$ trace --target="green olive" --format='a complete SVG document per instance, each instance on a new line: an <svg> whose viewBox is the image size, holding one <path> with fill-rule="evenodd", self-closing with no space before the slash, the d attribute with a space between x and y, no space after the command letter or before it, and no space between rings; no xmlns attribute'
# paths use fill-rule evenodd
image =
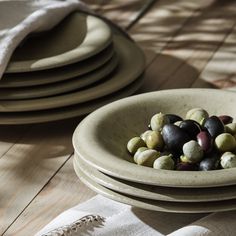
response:
<svg viewBox="0 0 236 236"><path fill-rule="evenodd" d="M153 149L161 150L163 148L164 144L164 143L161 133L158 131L152 131L147 135L146 140L146 144L148 148Z"/></svg>
<svg viewBox="0 0 236 236"><path fill-rule="evenodd" d="M147 146L146 145L144 141L139 137L135 137L131 139L130 139L127 145L127 148L130 153L133 154L139 149L137 148L143 147Z"/></svg>
<svg viewBox="0 0 236 236"><path fill-rule="evenodd" d="M173 170L175 165L175 164L172 158L172 154L168 154L170 155L165 155L158 158L154 161L153 166L154 169L160 169Z"/></svg>
<svg viewBox="0 0 236 236"><path fill-rule="evenodd" d="M205 122L203 121L209 117L209 116L208 112L205 110L201 108L194 108L190 110L189 110L186 115L186 119L194 120L198 122L201 125Z"/></svg>
<svg viewBox="0 0 236 236"><path fill-rule="evenodd" d="M232 150L236 149L236 142L235 137L228 133L223 133L219 135L218 135L215 140L215 145L217 149L221 152L225 152L234 151Z"/></svg>
<svg viewBox="0 0 236 236"><path fill-rule="evenodd" d="M222 168L226 169L227 168L232 168L236 167L236 155L231 152L225 152L221 157L221 163L220 161Z"/></svg>
<svg viewBox="0 0 236 236"><path fill-rule="evenodd" d="M138 153L136 156L137 157L133 160L139 165L140 165L152 167L154 162L160 155L160 153L155 150L151 149L149 149Z"/></svg>
<svg viewBox="0 0 236 236"><path fill-rule="evenodd" d="M225 125L225 132L228 133L233 134L231 135L236 135L236 123L232 123Z"/></svg>
<svg viewBox="0 0 236 236"><path fill-rule="evenodd" d="M146 147L141 147L139 148L138 149L135 153L134 156L134 162L137 163L137 158L140 153L149 149Z"/></svg>
<svg viewBox="0 0 236 236"><path fill-rule="evenodd" d="M183 145L183 156L181 156L181 161L184 162L194 163L198 162L202 160L204 154L202 149L201 147L196 141L192 140Z"/></svg>
<svg viewBox="0 0 236 236"><path fill-rule="evenodd" d="M168 116L164 116L166 115L164 114L160 112L160 113L154 115L151 119L150 126L151 124L151 129L155 131L161 131L164 125L169 123L169 121L167 117Z"/></svg>
<svg viewBox="0 0 236 236"><path fill-rule="evenodd" d="M146 131L140 135L141 139L143 139L146 144L146 140L149 134L152 133L152 130L148 130Z"/></svg>

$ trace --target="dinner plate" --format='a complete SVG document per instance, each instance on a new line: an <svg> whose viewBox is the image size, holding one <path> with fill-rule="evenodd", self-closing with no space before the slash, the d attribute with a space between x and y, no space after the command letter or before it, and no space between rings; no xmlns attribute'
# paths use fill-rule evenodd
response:
<svg viewBox="0 0 236 236"><path fill-rule="evenodd" d="M174 114L184 117L188 110L197 107L201 107L209 112L210 115L218 115L227 114L236 118L236 97L234 92L225 91L213 89L172 89L142 94L128 98L123 99L103 107L97 110L85 118L78 126L73 135L73 146L76 151L84 161L105 173L118 178L151 185L175 187L190 187L194 188L236 185L236 168L208 171L190 171L160 170L135 164L132 157L128 152L126 148L127 142L133 137L139 135L146 130L152 116L159 112Z"/></svg>
<svg viewBox="0 0 236 236"><path fill-rule="evenodd" d="M54 69L50 69L46 70L29 72L23 73L12 73L4 74L0 81L0 88L24 87L31 86L35 86L49 84L62 81L86 74L95 70L102 66L110 60L114 54L114 48L112 42L108 47L101 52L87 59L80 62L64 66Z"/></svg>
<svg viewBox="0 0 236 236"><path fill-rule="evenodd" d="M46 97L69 92L77 90L94 83L99 81L99 80L103 79L111 73L117 67L118 63L118 58L115 54L114 57L103 66L91 72L81 76L68 80L56 83L38 86L29 87L13 88L8 88L6 89L0 88L0 100L9 100L28 99Z"/></svg>
<svg viewBox="0 0 236 236"><path fill-rule="evenodd" d="M172 202L152 200L135 197L125 195L111 190L99 184L92 179L87 175L79 168L74 168L77 175L83 183L96 192L106 197L116 201L136 207L154 211L168 212L179 213L199 213L218 212L236 210L236 199L232 200L218 201L204 203L202 202L191 202L187 203L179 202ZM75 161L74 164L75 166Z"/></svg>
<svg viewBox="0 0 236 236"><path fill-rule="evenodd" d="M74 153L74 167L75 169L79 168L87 175L92 179L99 184L112 190L116 191L120 193L129 195L148 199L165 201L178 202L202 202L219 201L232 199L236 199L236 186L221 187L211 188L171 188L167 187L155 186L140 184L134 182L118 179L105 174L99 171L95 168L89 165L84 161L79 156L75 151Z"/></svg>
<svg viewBox="0 0 236 236"><path fill-rule="evenodd" d="M31 124L36 123L40 123L59 120L80 116L87 114L104 105L114 101L118 99L126 97L132 94L138 90L141 86L143 81L143 76L141 76L135 80L135 81L124 88L109 95L102 97L98 99L76 105L60 108L55 109L38 111L26 112L22 112L0 113L0 124L3 125Z"/></svg>
<svg viewBox="0 0 236 236"><path fill-rule="evenodd" d="M55 108L68 106L85 102L110 94L121 89L131 83L139 76L143 73L145 64L143 52L141 50L137 45L128 39L123 36L119 35L114 35L114 42L117 46L116 51L119 58L119 65L116 71L111 75L104 82L90 88L61 95L45 98L26 100L9 101L7 100L1 101L0 106L0 112L16 112L29 111L50 109Z"/></svg>
<svg viewBox="0 0 236 236"><path fill-rule="evenodd" d="M43 33L37 34L37 36L29 37L24 44L17 48L13 55L9 65L6 70L7 73L35 71L59 67L81 61L90 57L100 52L110 44L112 40L112 34L109 26L102 20L97 17L91 15L87 15L78 11L67 16L64 20L51 30Z"/></svg>

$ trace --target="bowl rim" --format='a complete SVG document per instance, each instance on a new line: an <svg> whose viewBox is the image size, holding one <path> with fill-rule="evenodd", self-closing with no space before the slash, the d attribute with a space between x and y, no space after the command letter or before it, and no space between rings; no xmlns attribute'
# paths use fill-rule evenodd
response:
<svg viewBox="0 0 236 236"><path fill-rule="evenodd" d="M84 161L105 173L118 178L145 184L174 187L211 187L224 186L236 184L236 173L235 168L210 171L190 171L156 170L150 167L140 166L118 158L113 154L104 152L98 144L92 147L88 144L93 140L92 134L94 134L99 123L103 121L107 113L111 112L113 113L123 108L131 105L141 98L146 100L153 99L153 96L157 97L171 95L169 94L178 96L183 94L188 96L199 95L199 93L207 92L207 96L220 96L229 97L230 100L236 101L235 92L229 91L224 91L217 89L200 89L193 88L189 89L174 89L151 92L137 95L115 101L98 109L89 115L78 125L73 134L72 142L75 150ZM99 151L102 155L97 158Z"/></svg>

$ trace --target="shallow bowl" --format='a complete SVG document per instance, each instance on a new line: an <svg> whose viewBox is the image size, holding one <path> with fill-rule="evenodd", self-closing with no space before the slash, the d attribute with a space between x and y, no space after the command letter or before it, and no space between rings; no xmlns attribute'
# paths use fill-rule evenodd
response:
<svg viewBox="0 0 236 236"><path fill-rule="evenodd" d="M176 187L206 187L223 186L236 184L236 168L222 170L206 171L188 171L158 170L148 167L136 165L131 156L126 149L126 145L129 139L140 134L146 130L152 116L158 112L169 113L174 113L184 117L187 111L192 108L201 107L209 112L210 115L220 115L227 114L236 117L236 98L235 93L231 92L212 89L177 89L173 90L166 90L138 95L116 101L97 110L85 118L76 129L73 136L73 144L76 151L84 161L101 171L115 177L135 182L153 185Z"/></svg>

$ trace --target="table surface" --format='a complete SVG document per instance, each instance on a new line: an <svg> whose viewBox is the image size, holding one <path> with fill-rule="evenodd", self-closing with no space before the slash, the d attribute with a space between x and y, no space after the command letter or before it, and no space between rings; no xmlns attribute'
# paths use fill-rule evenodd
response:
<svg viewBox="0 0 236 236"><path fill-rule="evenodd" d="M87 0L86 2L91 8L115 22L129 33L145 52L147 60L145 81L139 93L164 89L196 87L235 89L236 85L235 69L236 65L236 30L235 23L236 1L197 0L131 0L127 1L121 0ZM63 211L90 198L96 194L84 185L76 176L72 166L73 152L71 140L73 131L79 122L80 118L45 124L0 127L0 231L0 235L32 235Z"/></svg>

